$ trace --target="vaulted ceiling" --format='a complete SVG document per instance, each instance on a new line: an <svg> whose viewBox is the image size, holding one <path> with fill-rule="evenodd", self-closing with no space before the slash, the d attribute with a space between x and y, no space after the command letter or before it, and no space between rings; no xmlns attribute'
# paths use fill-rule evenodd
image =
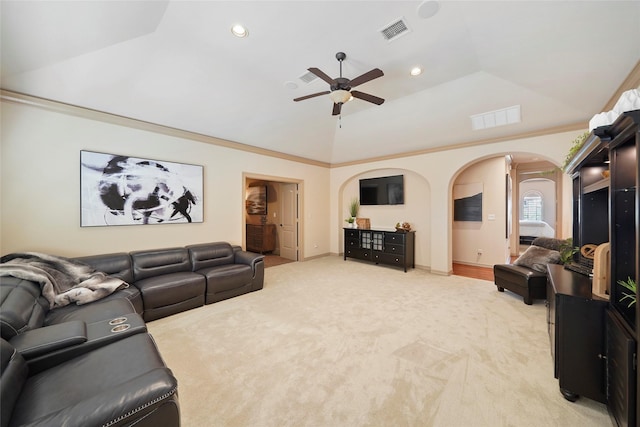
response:
<svg viewBox="0 0 640 427"><path fill-rule="evenodd" d="M584 123L603 108L640 60L640 1L627 1L265 1L1 1L1 89L96 110L332 164L495 139ZM318 77L307 83L300 78L313 66L334 78L340 73L336 52L346 52L342 76L352 79L376 67L385 75L358 86L357 90L386 99L381 106L357 98L343 104L341 116L332 116L333 103L327 94L295 103L292 99L330 89L328 84ZM471 116L520 105L521 122L472 131ZM408 30L389 41L380 30L401 19ZM248 38L236 38L229 29L239 22L249 30ZM423 73L415 78L408 73L413 66L422 66Z"/></svg>

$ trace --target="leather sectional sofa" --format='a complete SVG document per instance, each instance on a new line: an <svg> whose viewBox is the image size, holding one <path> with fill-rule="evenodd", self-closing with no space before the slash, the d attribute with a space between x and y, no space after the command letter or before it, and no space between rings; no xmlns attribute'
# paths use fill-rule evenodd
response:
<svg viewBox="0 0 640 427"><path fill-rule="evenodd" d="M90 256L75 259L122 280L131 285L100 300L84 305L72 305L51 309L47 300L42 296L39 284L14 277L0 277L0 331L1 404L0 427L27 425L42 426L180 426L177 380L164 363L152 337L148 334L145 322L263 288L264 274L263 256L247 252L225 242L218 242L184 247Z"/></svg>

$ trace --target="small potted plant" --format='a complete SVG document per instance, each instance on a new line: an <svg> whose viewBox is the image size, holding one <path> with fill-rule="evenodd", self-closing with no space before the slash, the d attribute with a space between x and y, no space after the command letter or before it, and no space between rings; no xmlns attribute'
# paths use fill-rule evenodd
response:
<svg viewBox="0 0 640 427"><path fill-rule="evenodd" d="M572 238L568 238L561 244L559 249L560 255L560 260L562 264L566 264L572 261L574 254L578 252L579 248L573 245Z"/></svg>
<svg viewBox="0 0 640 427"><path fill-rule="evenodd" d="M352 218L356 218L358 214L360 205L358 200L357 198L353 198L350 203L349 206L349 212Z"/></svg>
<svg viewBox="0 0 640 427"><path fill-rule="evenodd" d="M357 228L357 224L355 221L355 217L350 217L346 219L345 218L345 223L346 221L349 225L348 228Z"/></svg>
<svg viewBox="0 0 640 427"><path fill-rule="evenodd" d="M632 277L628 277L627 281L619 280L618 279L617 284L625 288L631 292L622 292L623 296L620 300L620 304L628 301L627 309L631 307L636 304L637 286L636 281L630 278Z"/></svg>

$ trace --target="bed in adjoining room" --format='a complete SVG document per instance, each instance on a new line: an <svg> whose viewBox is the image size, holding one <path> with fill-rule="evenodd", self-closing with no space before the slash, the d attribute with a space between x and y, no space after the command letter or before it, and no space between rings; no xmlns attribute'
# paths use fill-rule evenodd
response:
<svg viewBox="0 0 640 427"><path fill-rule="evenodd" d="M530 220L519 220L519 226L520 244L530 245L533 240L537 237L555 237L555 230L549 224L544 221Z"/></svg>

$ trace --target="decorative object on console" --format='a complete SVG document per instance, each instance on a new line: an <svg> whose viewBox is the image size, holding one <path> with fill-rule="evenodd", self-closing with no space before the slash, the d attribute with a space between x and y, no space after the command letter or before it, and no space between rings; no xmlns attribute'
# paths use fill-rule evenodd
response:
<svg viewBox="0 0 640 427"><path fill-rule="evenodd" d="M593 286L593 293L598 296L609 301L611 292L610 279L611 264L610 259L610 243L608 242L598 245L594 253L593 264L593 276L592 280Z"/></svg>
<svg viewBox="0 0 640 427"><path fill-rule="evenodd" d="M203 222L203 166L151 160L119 155L81 151L81 226L98 226L198 222Z"/></svg>
<svg viewBox="0 0 640 427"><path fill-rule="evenodd" d="M358 215L360 204L358 199L357 198L353 198L350 203L349 206L349 210L350 216L355 219Z"/></svg>
<svg viewBox="0 0 640 427"><path fill-rule="evenodd" d="M398 222L397 224L396 222L395 228L397 232L407 232L411 231L411 225L407 222L401 222L403 223Z"/></svg>
<svg viewBox="0 0 640 427"><path fill-rule="evenodd" d="M356 228L363 229L370 229L371 227L369 218L356 218Z"/></svg>

